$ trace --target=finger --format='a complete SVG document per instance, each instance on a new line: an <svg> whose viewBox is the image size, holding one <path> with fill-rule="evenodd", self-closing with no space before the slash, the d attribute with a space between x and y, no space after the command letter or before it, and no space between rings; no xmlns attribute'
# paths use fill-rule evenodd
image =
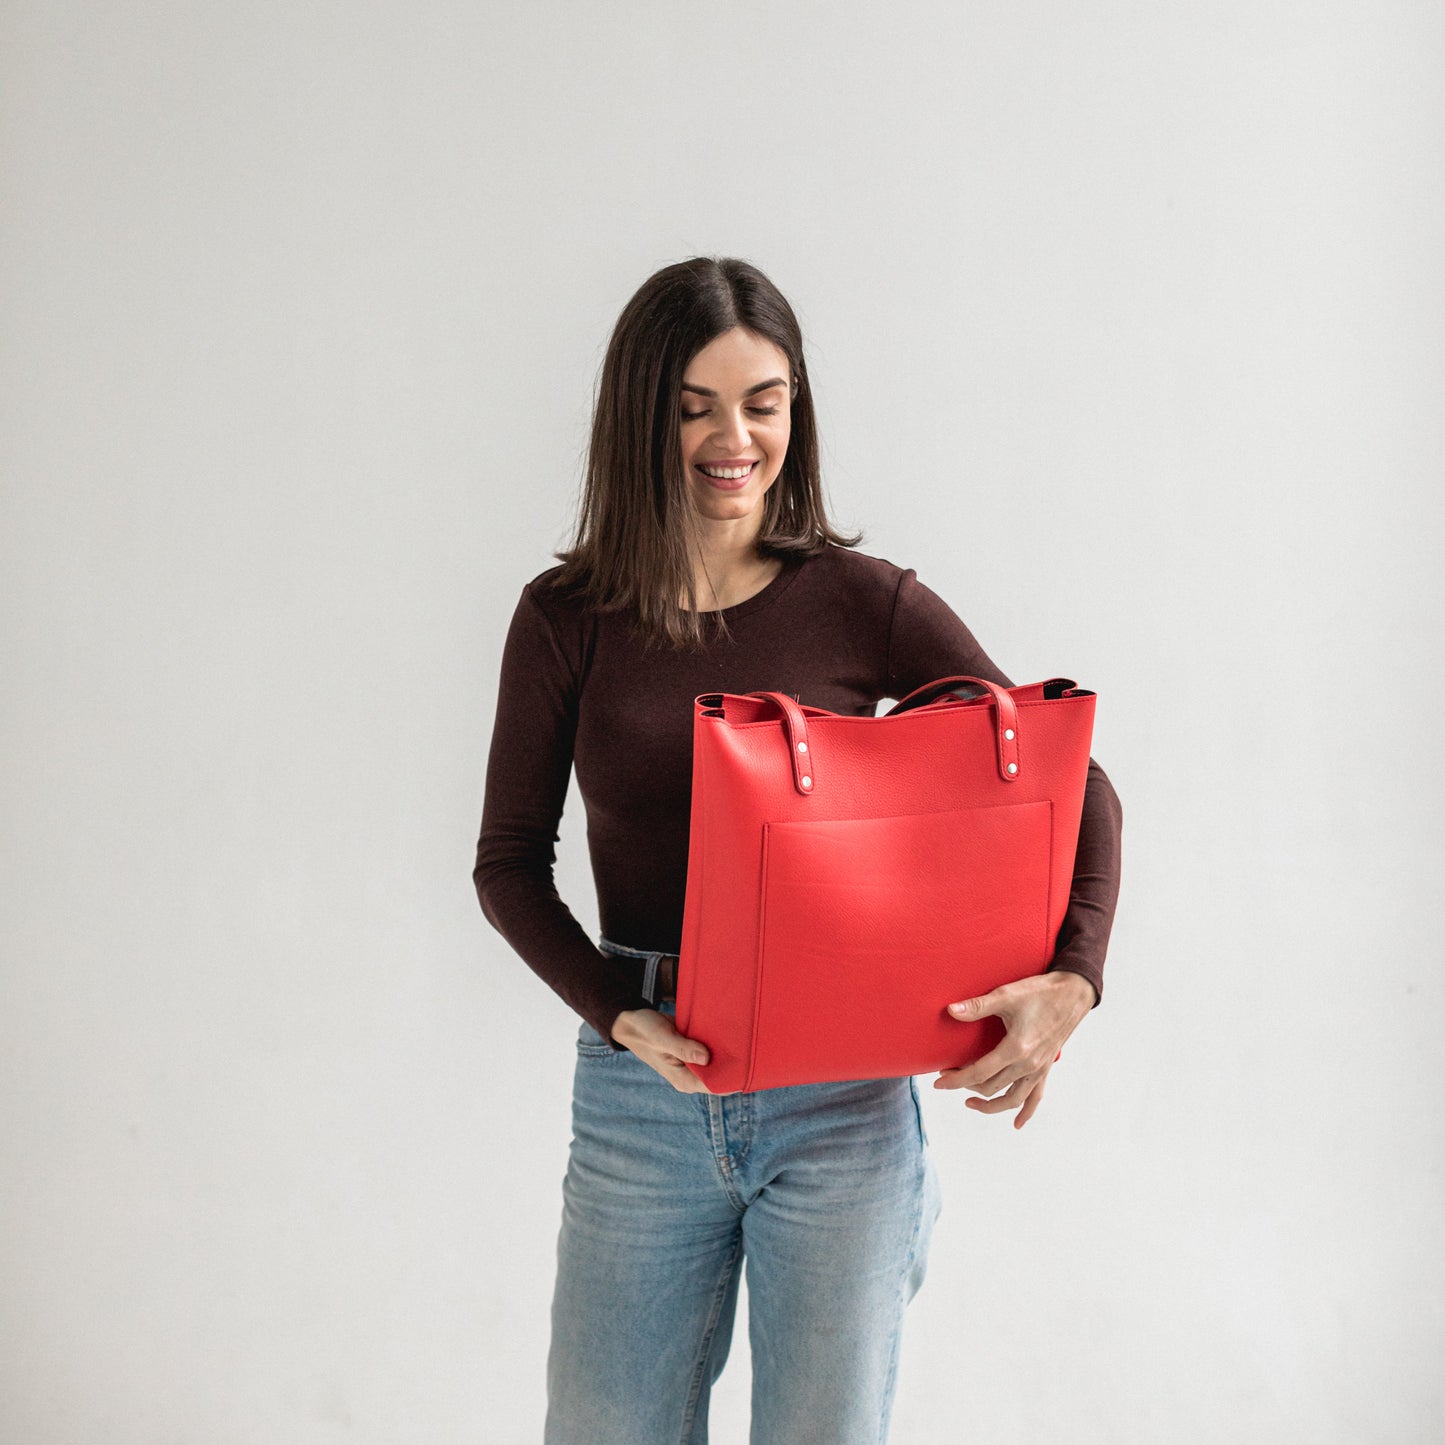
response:
<svg viewBox="0 0 1445 1445"><path fill-rule="evenodd" d="M710 1052L706 1045L699 1040L690 1038L669 1027L665 1032L659 1028L657 1036L647 1038L644 1042L644 1047L649 1048L656 1058L681 1064L707 1065L710 1061Z"/></svg>
<svg viewBox="0 0 1445 1445"><path fill-rule="evenodd" d="M963 1088L971 1092L977 1092L981 1085L971 1084L965 1079L963 1069L939 1069L938 1078L933 1079L933 1088Z"/></svg>
<svg viewBox="0 0 1445 1445"><path fill-rule="evenodd" d="M954 1018L962 1020L972 1020L992 1015L1005 1016L1009 1011L1009 1000L1000 990L996 989L986 994L948 1003L948 1011Z"/></svg>
<svg viewBox="0 0 1445 1445"><path fill-rule="evenodd" d="M1018 1061L1016 1056L1009 1046L1010 1040L1006 1037L988 1053L957 1069L946 1071L958 1077L958 1086L972 1089L977 1088L985 1081L993 1078Z"/></svg>
<svg viewBox="0 0 1445 1445"><path fill-rule="evenodd" d="M707 1046L696 1040L680 1038L681 1047L678 1057L684 1061L699 1065L707 1065L711 1060L711 1056Z"/></svg>
<svg viewBox="0 0 1445 1445"><path fill-rule="evenodd" d="M1034 1114L1043 1095L1044 1089L1044 1078L1040 1077L1028 1096L1014 1123L1015 1129L1023 1127Z"/></svg>
<svg viewBox="0 0 1445 1445"><path fill-rule="evenodd" d="M1037 1075L1057 1062L1062 1048L1057 1049L1051 1058L1040 1045L1010 1047L1010 1040L1006 1038L992 1051L969 1064L949 1072L955 1074L960 1082L956 1086L965 1087L987 1095L1025 1075Z"/></svg>
<svg viewBox="0 0 1445 1445"><path fill-rule="evenodd" d="M706 1065L711 1061L704 1050L699 1058L693 1053L694 1046L685 1044L682 1051L665 1050L663 1056L680 1067L701 1067Z"/></svg>
<svg viewBox="0 0 1445 1445"><path fill-rule="evenodd" d="M679 1092L690 1093L711 1093L705 1083L684 1066L679 1065L674 1068L670 1069L667 1075L669 1080Z"/></svg>
<svg viewBox="0 0 1445 1445"><path fill-rule="evenodd" d="M649 1049L634 1047L633 1051L650 1067L680 1092L711 1092L702 1081L693 1073L686 1060L671 1052L664 1046Z"/></svg>
<svg viewBox="0 0 1445 1445"><path fill-rule="evenodd" d="M959 1086L987 1096L994 1094L1020 1077L1032 1071L1027 1061L1020 1059L1010 1059L1005 1061L994 1060L992 1067L982 1069L983 1060L977 1062L958 1071Z"/></svg>
<svg viewBox="0 0 1445 1445"><path fill-rule="evenodd" d="M966 1106L976 1111L991 1114L1005 1111L1018 1107L1023 1101L1027 1092L1028 1079L1019 1079L1003 1094L993 1099L970 1098L964 1101Z"/></svg>
<svg viewBox="0 0 1445 1445"><path fill-rule="evenodd" d="M951 1089L966 1089L972 1092L990 1092L997 1088L986 1081L984 1083L974 1082L970 1071L963 1069L945 1069L940 1071L938 1078L934 1082L934 1088Z"/></svg>
<svg viewBox="0 0 1445 1445"><path fill-rule="evenodd" d="M986 1097L996 1094L1001 1090L1012 1085L1030 1072L1023 1064L1017 1063L1004 1068L974 1087L974 1091Z"/></svg>

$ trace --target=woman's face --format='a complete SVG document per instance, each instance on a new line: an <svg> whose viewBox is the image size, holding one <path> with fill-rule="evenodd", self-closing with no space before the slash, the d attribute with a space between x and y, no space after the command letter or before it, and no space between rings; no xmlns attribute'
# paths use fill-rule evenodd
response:
<svg viewBox="0 0 1445 1445"><path fill-rule="evenodd" d="M695 506L703 516L721 521L742 519L756 513L761 522L760 501L781 472L791 432L791 371L786 354L776 345L738 326L715 338L692 358L684 373L680 406L680 430L684 465ZM704 467L724 474L710 477ZM746 475L738 480L735 474L746 468Z"/></svg>

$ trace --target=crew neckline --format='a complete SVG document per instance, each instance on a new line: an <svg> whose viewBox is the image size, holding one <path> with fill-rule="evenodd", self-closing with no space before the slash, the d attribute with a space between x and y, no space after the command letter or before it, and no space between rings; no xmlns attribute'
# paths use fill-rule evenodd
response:
<svg viewBox="0 0 1445 1445"><path fill-rule="evenodd" d="M758 592L738 603L722 609L699 610L696 615L701 617L714 618L720 615L729 622L768 605L786 590L796 578L807 558L794 555L783 556L783 565L780 571Z"/></svg>

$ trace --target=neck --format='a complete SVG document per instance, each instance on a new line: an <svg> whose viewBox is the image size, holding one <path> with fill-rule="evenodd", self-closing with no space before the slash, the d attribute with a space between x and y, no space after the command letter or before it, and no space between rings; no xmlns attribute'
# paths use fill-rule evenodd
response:
<svg viewBox="0 0 1445 1445"><path fill-rule="evenodd" d="M699 610L711 610L731 606L755 594L776 575L782 564L780 559L765 558L758 552L755 531L743 537L704 536L693 557L694 585Z"/></svg>

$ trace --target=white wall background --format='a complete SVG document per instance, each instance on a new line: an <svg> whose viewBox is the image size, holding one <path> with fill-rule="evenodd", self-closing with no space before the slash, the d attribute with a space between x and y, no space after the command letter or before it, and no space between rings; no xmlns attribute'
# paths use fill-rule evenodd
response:
<svg viewBox="0 0 1445 1445"><path fill-rule="evenodd" d="M947 597L1012 677L1075 676L1100 694L1094 749L1125 803L1125 875L1102 1007L1082 1025L1025 1130L924 1089L946 1194L929 1280L909 1312L895 1442L1434 1441L1444 1430L1442 1265L1440 583L1445 376L1445 10L1425 3L740 4L131 4L8 0L0 65L3 136L3 887L0 891L0 1436L18 1445L537 1442L576 1019L485 924L469 881L502 637L519 589L567 539L597 366L619 307L654 268L699 252L749 257L789 294L806 327L836 519ZM596 923L576 793L564 818L559 887L587 928ZM746 1297L712 1438L747 1438Z"/></svg>

